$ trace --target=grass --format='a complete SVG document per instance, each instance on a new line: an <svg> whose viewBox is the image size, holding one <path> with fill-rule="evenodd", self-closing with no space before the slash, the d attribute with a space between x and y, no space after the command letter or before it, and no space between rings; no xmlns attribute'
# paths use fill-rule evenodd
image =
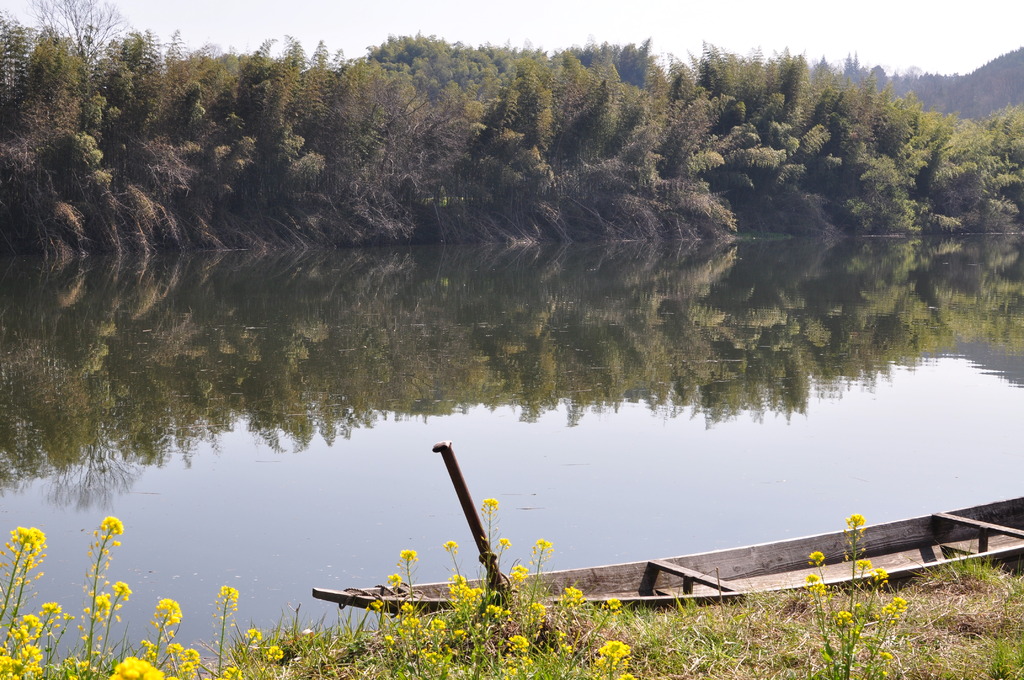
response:
<svg viewBox="0 0 1024 680"><path fill-rule="evenodd" d="M593 639L568 656L543 647L532 651L529 672L514 674L496 655L474 663L456 656L447 662L444 673L417 672L407 657L395 657L382 640L388 629L357 632L347 624L321 629L304 641L303 651L294 654L279 678L380 678L403 677L492 678L512 677L589 678L604 677L594 667L600 642L618 640L630 647L628 672L637 678L754 680L822 677L821 639L816 630L814 605L804 592L765 593L717 606L691 606L665 611L623 611ZM921 577L898 593L910 603L900 625L887 677L909 679L1024 678L1024 579L989 565L965 563ZM593 611L581 623L593 625Z"/></svg>
<svg viewBox="0 0 1024 680"><path fill-rule="evenodd" d="M761 594L715 606L679 605L676 609L653 611L588 604L571 587L553 600L531 587L528 575L540 573L553 548L543 539L534 546L529 568L521 564L510 572L511 590L501 598L455 576L452 581L453 609L429 615L408 606L394 616L374 610L307 630L297 621L283 621L273 629L241 631L234 622L238 591L223 586L213 604L220 634L202 650L184 648L173 640L182 614L176 602L162 599L154 612L150 637L135 644L118 636L117 608L132 595L126 583L109 584L104 577L124 526L108 517L95 533L86 580L88 587L82 613L68 614L56 603L46 603L38 613L25 611L44 557L45 538L38 530L17 528L0 557L0 679L214 680L326 680L356 678L421 678L428 679L511 678L613 680L644 678L750 680L851 678L958 679L965 678L1024 679L1024 578L981 561L957 563L930 572L895 593L886 585L883 572L857 561L861 516L847 519L851 571L862 576L860 586L843 590L817 588L813 576L802 591ZM408 583L414 573L415 551L405 550L391 579ZM510 545L490 536L500 555ZM63 645L57 644L65 631L75 631ZM458 547L451 542L445 546L454 558ZM905 610L892 604L905 600Z"/></svg>

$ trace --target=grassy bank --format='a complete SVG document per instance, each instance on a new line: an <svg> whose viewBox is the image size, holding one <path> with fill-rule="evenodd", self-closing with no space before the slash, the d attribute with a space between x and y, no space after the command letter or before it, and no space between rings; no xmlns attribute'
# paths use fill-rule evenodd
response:
<svg viewBox="0 0 1024 680"><path fill-rule="evenodd" d="M534 585L555 548L544 539L533 545L529 559L508 569L509 588L502 593L489 592L462 577L456 543L444 545L453 558L452 608L437 614L424 614L408 604L395 616L373 610L312 628L284 621L272 630L239 629L235 620L238 590L221 587L213 609L219 633L201 649L187 649L174 641L183 612L174 600L159 601L146 640L126 641L116 612L132 593L127 583L109 583L105 576L124 530L121 521L109 516L95 533L86 574L86 602L81 611L65 611L58 602L33 603L44 555L45 537L38 529L15 528L0 557L0 679L33 678L145 680L227 678L572 678L629 680L633 678L1024 678L1024 578L978 561L931 572L896 592L890 588L885 571L860 558L864 517L847 517L848 563L858 585L840 590L823 587L816 573L824 556L809 554L806 586L797 592L764 594L717 606L684 606L662 611L631 610L614 602L591 605L573 587L553 596ZM415 587L416 551L403 549L389 584ZM482 510L497 559L510 554L511 543L496 535L497 502L487 499Z"/></svg>
<svg viewBox="0 0 1024 680"><path fill-rule="evenodd" d="M388 678L392 677L457 678L589 678L622 677L598 667L602 645L617 640L630 648L627 672L637 678L760 680L767 678L875 677L918 679L931 678L1024 678L1024 580L983 564L932 573L898 593L909 603L892 648L893 659L876 674L829 675L812 602L805 593L765 594L721 606L685 608L660 612L624 610L602 627L600 611L587 613L576 632L578 639L573 655L537 648L517 660L495 640L492 657L471 661L457 658L434 670L389 650L385 632L357 632L343 628L324 630L286 647L290 658L279 670L281 678Z"/></svg>

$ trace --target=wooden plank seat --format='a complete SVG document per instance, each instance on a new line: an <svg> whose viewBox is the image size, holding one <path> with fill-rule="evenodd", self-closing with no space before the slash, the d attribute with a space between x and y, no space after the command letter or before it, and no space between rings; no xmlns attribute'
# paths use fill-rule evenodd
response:
<svg viewBox="0 0 1024 680"><path fill-rule="evenodd" d="M641 595L654 595L655 586L661 572L683 578L683 594L692 594L694 585L696 583L708 586L720 592L733 592L737 589L730 586L728 581L662 560L649 560L641 580L639 591Z"/></svg>
<svg viewBox="0 0 1024 680"><path fill-rule="evenodd" d="M934 513L932 517L973 527L978 529L978 540L977 553L988 552L990 533L1002 534L1019 538L1024 538L1024 530L965 517L948 513ZM948 550L958 553L964 552L960 547L954 547L942 546L944 554Z"/></svg>

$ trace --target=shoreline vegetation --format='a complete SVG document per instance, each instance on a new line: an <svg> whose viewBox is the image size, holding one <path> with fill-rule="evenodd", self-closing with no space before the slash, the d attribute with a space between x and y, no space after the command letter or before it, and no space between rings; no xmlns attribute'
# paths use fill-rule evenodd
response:
<svg viewBox="0 0 1024 680"><path fill-rule="evenodd" d="M554 53L492 46L475 48L423 36L391 38L358 60L330 54L323 43L309 56L296 41L268 42L252 53L221 53L214 48L187 51L176 37L164 45L150 32L111 31L100 41L91 26L33 29L0 12L0 253L42 253L57 259L98 252L143 253L160 250L303 248L393 244L733 238L736 231L812 235L1020 232L1024 205L1024 107L1010 107L977 121L928 111L911 95L901 98L869 77L855 82L838 68L789 54L738 56L709 45L689 61L661 60L649 45L590 45Z"/></svg>
<svg viewBox="0 0 1024 680"><path fill-rule="evenodd" d="M107 573L126 527L117 517L107 517L93 534L85 580L85 607L75 615L55 602L36 603L47 538L39 529L17 527L0 553L0 621L5 631L0 648L0 679L169 680L304 678L575 678L590 680L635 680L639 678L804 678L839 680L853 678L1019 678L1024 668L1024 578L983 562L966 562L927 574L895 593L888 584L888 574L865 559L861 539L867 519L857 513L846 518L847 563L855 580L851 587L826 586L822 581L823 553L811 552L803 591L768 593L711 606L681 605L673 610L633 610L612 600L598 606L587 603L575 587L551 594L538 582L555 547L543 538L535 541L527 562L516 561L504 586L492 591L485 580L470 582L462 572L455 541L443 545L452 558L451 608L435 614L420 613L412 602L393 616L374 610L304 629L297 619L263 630L237 627L238 589L222 586L215 600L210 643L187 648L174 639L184 613L178 602L164 597L156 605L148 637L136 645L122 631L118 612L133 594L128 583L107 581ZM481 508L489 544L498 561L511 559L513 545L498 534L497 500L485 499ZM416 550L401 550L396 572L386 578L390 586L415 591Z"/></svg>

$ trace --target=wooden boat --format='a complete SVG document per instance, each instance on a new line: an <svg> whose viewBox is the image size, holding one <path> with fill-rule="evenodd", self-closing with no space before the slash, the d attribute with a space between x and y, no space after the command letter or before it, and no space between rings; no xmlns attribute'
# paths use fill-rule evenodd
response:
<svg viewBox="0 0 1024 680"><path fill-rule="evenodd" d="M613 598L627 605L659 607L690 601L701 603L720 602L750 593L802 588L808 574L818 572L807 560L811 552L820 551L827 557L822 570L826 584L838 584L852 579L850 562L844 560L848 547L846 534L842 531L770 543L669 558L549 572L539 576L553 600L569 586L577 587L591 603L601 603ZM861 542L863 557L887 571L891 582L899 582L941 565L982 558L1019 567L1024 556L1024 497L866 527ZM396 611L405 602L414 603L420 610L434 610L447 606L449 583L426 583L394 590L384 586L338 590L313 588L313 597L346 606L367 608L379 601L386 611Z"/></svg>

